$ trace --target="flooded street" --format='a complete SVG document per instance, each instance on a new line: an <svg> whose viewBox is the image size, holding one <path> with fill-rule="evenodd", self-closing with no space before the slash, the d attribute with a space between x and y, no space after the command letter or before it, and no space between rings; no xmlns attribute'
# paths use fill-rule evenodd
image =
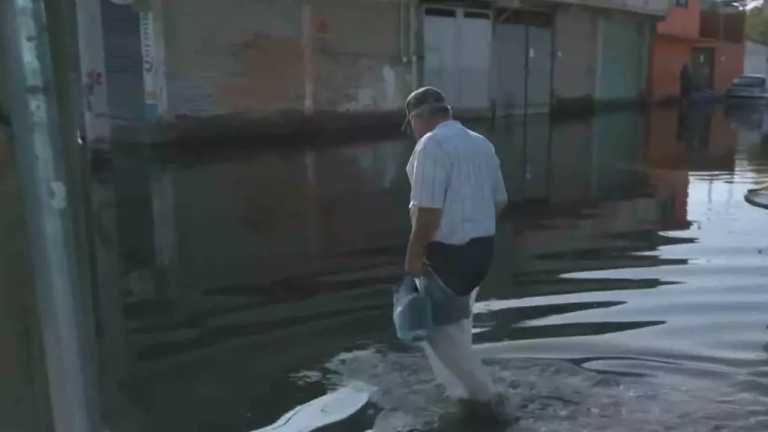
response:
<svg viewBox="0 0 768 432"><path fill-rule="evenodd" d="M763 113L759 108L699 107L680 114L674 109L611 113L559 122L543 116L476 127L496 143L512 204L500 220L496 261L476 303L475 344L492 373L497 390L509 396L520 431L763 431L768 429L768 314L768 239L764 234L768 213L744 203L744 192L768 182L768 145L763 138ZM329 424L323 431L457 431L482 430L452 414L457 408L444 397L420 351L397 342L391 323L391 286L399 280L408 228L408 186L404 168L414 144L408 140L397 138L372 142L272 147L161 150L119 146L104 184L114 184L124 319L124 334L102 335L102 340L121 340L127 372L118 384L121 401L114 416L127 416L148 431L303 431L300 423Z"/></svg>

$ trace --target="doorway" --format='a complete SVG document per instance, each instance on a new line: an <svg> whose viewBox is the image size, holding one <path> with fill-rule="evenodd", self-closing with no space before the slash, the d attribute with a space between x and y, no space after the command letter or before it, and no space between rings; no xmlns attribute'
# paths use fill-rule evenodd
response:
<svg viewBox="0 0 768 432"><path fill-rule="evenodd" d="M694 88L697 90L712 90L714 86L714 48L708 47L694 47L691 51L690 66L691 64L691 73L693 80Z"/></svg>

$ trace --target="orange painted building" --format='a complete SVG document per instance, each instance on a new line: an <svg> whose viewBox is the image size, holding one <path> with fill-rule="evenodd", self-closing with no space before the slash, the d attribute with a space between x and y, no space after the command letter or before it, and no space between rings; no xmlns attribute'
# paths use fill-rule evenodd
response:
<svg viewBox="0 0 768 432"><path fill-rule="evenodd" d="M683 65L687 64L691 67L695 90L711 90L718 94L722 94L734 79L742 74L744 61L744 29L745 15L742 11L734 10L702 8L702 0L677 1L678 6L671 8L664 21L657 24L657 32L652 50L649 79L650 98L655 101L678 98L680 94L680 75Z"/></svg>

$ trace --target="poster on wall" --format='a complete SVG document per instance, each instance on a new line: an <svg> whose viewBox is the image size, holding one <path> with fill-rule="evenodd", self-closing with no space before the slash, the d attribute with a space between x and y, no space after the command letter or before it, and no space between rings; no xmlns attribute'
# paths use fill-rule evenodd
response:
<svg viewBox="0 0 768 432"><path fill-rule="evenodd" d="M145 11L140 13L140 30L142 61L144 88L145 114L148 119L156 118L159 112L159 105L160 101L156 75L156 64L155 41L153 16L152 12Z"/></svg>

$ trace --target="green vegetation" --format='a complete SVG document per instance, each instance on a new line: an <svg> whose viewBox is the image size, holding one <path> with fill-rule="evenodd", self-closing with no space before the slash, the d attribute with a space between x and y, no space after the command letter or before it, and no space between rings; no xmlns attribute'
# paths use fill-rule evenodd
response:
<svg viewBox="0 0 768 432"><path fill-rule="evenodd" d="M768 44L768 10L762 7L754 7L747 13L746 24L746 34L748 39L764 44Z"/></svg>

